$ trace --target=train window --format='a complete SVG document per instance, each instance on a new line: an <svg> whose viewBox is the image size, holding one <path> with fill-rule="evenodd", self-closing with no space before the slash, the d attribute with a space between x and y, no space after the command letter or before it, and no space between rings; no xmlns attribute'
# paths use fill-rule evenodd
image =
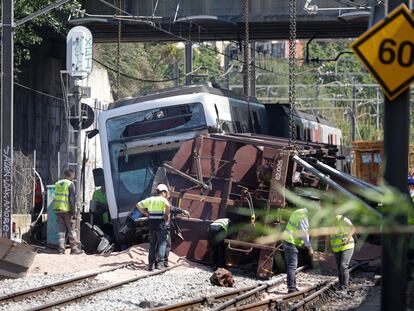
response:
<svg viewBox="0 0 414 311"><path fill-rule="evenodd" d="M230 127L232 125L227 122L222 122L221 127L221 129L225 132L233 132L230 128Z"/></svg>
<svg viewBox="0 0 414 311"><path fill-rule="evenodd" d="M241 119L240 119L242 126L242 132L244 133L251 132L249 122L250 124L249 118L250 120L249 112L247 108L247 107L240 110L241 112Z"/></svg>
<svg viewBox="0 0 414 311"><path fill-rule="evenodd" d="M311 141L311 130L310 128L306 128L305 131L305 141Z"/></svg>
<svg viewBox="0 0 414 311"><path fill-rule="evenodd" d="M318 127L315 127L314 132L314 141L316 142L320 142L319 135L319 131Z"/></svg>
<svg viewBox="0 0 414 311"><path fill-rule="evenodd" d="M237 133L241 133L242 131L241 125L239 121L236 121L234 122L236 127L236 131Z"/></svg>
<svg viewBox="0 0 414 311"><path fill-rule="evenodd" d="M234 120L235 128L237 133L241 133L242 131L242 129L240 121L240 112L238 108L234 106L232 106L231 109L232 119Z"/></svg>
<svg viewBox="0 0 414 311"><path fill-rule="evenodd" d="M200 103L192 103L189 104L170 106L145 110L108 119L106 123L109 141L113 141L124 138L144 136L145 135L164 135L176 131L188 131L194 129L206 128L206 121L202 104Z"/></svg>
<svg viewBox="0 0 414 311"><path fill-rule="evenodd" d="M258 116L257 111L253 111L253 118L255 133L260 133L258 134L262 133L262 131L260 123L258 119Z"/></svg>
<svg viewBox="0 0 414 311"><path fill-rule="evenodd" d="M296 125L296 135L297 137L295 138L300 140L304 137L302 137L299 125Z"/></svg>

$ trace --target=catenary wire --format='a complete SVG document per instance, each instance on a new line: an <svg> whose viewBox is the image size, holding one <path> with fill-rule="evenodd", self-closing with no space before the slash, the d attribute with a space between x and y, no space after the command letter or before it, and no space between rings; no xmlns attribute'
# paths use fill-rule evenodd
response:
<svg viewBox="0 0 414 311"><path fill-rule="evenodd" d="M183 37L179 35L175 34L168 30L164 29L161 27L156 25L153 21L145 20L139 20L142 22L150 26L151 27L163 32L182 41L188 42L192 42L192 40ZM119 8L116 6L104 0L98 0L104 4L109 6L131 17L135 17L132 14ZM222 55L231 58L231 56L223 52L219 51L204 44L200 42L199 41L200 46L206 49L213 51L214 53ZM263 70L268 72L273 73L273 71L267 69L256 65L249 65L252 67ZM115 19L116 19L126 20L131 22L134 20L129 19L117 18L115 15ZM240 60L236 58L235 61L237 61L241 63L245 63L245 61L244 60Z"/></svg>
<svg viewBox="0 0 414 311"><path fill-rule="evenodd" d="M128 75L122 72L120 72L120 76L122 76L126 78L142 82L146 82L155 83L164 82L175 81L185 76L178 76L180 77L166 79L160 80L155 80L140 78ZM111 71L115 72L119 72L117 70L101 62L94 58L93 59L94 61L100 65Z"/></svg>
<svg viewBox="0 0 414 311"><path fill-rule="evenodd" d="M58 100L63 102L64 101L63 98L61 98L48 94L32 88L21 84L17 82L14 82L14 84L18 86L31 91L39 94L53 99Z"/></svg>

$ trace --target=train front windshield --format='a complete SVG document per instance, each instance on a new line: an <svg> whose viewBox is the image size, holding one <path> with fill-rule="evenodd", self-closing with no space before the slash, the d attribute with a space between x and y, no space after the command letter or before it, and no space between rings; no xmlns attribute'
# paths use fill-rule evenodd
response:
<svg viewBox="0 0 414 311"><path fill-rule="evenodd" d="M141 200L151 194L151 187L158 168L163 162L172 158L176 151L176 149L143 154L127 155L129 156L123 155L123 145L114 144L116 145L111 146L111 157L114 161L111 162L112 174L112 178L114 187L114 191L119 213L131 210L139 200Z"/></svg>
<svg viewBox="0 0 414 311"><path fill-rule="evenodd" d="M170 137L173 142L174 134L199 130L207 127L202 104L198 103L187 104L150 109L108 119L106 123L110 155L112 178L115 197L119 213L129 211L140 200L150 195L153 180L158 167L165 161L170 160L177 150L166 144L164 148L158 148L153 152L148 153L147 145L139 145L139 141L146 141L160 137ZM130 148L131 144L135 148Z"/></svg>

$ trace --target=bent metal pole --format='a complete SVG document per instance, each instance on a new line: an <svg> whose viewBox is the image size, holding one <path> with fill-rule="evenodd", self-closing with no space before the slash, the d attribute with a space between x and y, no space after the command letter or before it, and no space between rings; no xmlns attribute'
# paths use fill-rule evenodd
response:
<svg viewBox="0 0 414 311"><path fill-rule="evenodd" d="M336 190L342 193L346 196L358 202L364 206L367 209L374 214L378 216L382 216L381 215L378 211L374 209L365 202L355 195L325 175L305 161L296 155L291 158L295 161L295 162L301 166L306 170L313 174L320 180L324 183L330 186Z"/></svg>

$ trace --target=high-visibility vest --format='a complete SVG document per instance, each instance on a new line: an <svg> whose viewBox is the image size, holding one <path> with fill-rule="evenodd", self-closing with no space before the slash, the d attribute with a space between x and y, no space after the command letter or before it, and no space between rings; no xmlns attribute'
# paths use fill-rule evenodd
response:
<svg viewBox="0 0 414 311"><path fill-rule="evenodd" d="M216 220L208 226L211 228L215 227L219 227L224 230L223 231L227 232L230 220L227 218L221 218Z"/></svg>
<svg viewBox="0 0 414 311"><path fill-rule="evenodd" d="M288 221L288 223L283 233L283 239L287 242L296 246L301 247L304 243L303 239L299 237L294 237L295 233L302 230L300 228L300 223L302 219L307 219L307 210L305 209L299 209L294 212L291 215Z"/></svg>
<svg viewBox="0 0 414 311"><path fill-rule="evenodd" d="M343 245L342 240L347 237L349 233L349 229L347 225L344 221L344 216L342 215L337 215L336 218L336 224L339 231L336 235L331 235L330 239L331 247L334 253L335 252L340 252L345 250L354 248L354 240L352 236L350 240L347 244Z"/></svg>
<svg viewBox="0 0 414 311"><path fill-rule="evenodd" d="M54 207L54 210L58 211L67 212L71 211L71 208L69 204L69 189L73 182L67 179L62 179L55 183Z"/></svg>
<svg viewBox="0 0 414 311"><path fill-rule="evenodd" d="M147 208L149 215L148 219L160 219L160 220L165 218L165 207L168 202L167 199L161 196L152 196L140 202L140 205L145 208Z"/></svg>
<svg viewBox="0 0 414 311"><path fill-rule="evenodd" d="M98 189L93 192L92 200L93 200L103 205L108 205L106 194L103 192L101 188ZM106 211L102 213L102 223L104 224L108 224L109 222L109 215L107 211Z"/></svg>
<svg viewBox="0 0 414 311"><path fill-rule="evenodd" d="M99 189L95 190L93 194L92 200L93 200L99 203L104 204L108 204L107 202L107 198L105 194L100 187Z"/></svg>

